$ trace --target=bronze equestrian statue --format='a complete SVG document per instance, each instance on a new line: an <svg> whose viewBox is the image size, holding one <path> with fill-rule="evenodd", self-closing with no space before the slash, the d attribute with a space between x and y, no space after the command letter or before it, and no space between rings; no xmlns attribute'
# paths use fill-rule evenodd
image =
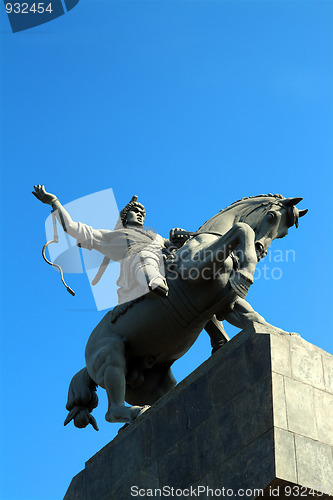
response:
<svg viewBox="0 0 333 500"><path fill-rule="evenodd" d="M219 333L221 345L224 330L220 323L224 320L237 327L243 329L250 323L256 322L268 325L265 319L256 312L245 299L253 278L257 262L266 255L272 241L287 235L289 227L298 226L298 219L305 215L308 210L298 210L296 206L303 198L286 198L281 195L268 194L241 199L219 212L192 234L183 231L184 244L165 253L165 278L160 260L153 265L156 278L148 273L144 264L145 250L150 244L137 244L137 254L143 252L141 263L142 275L134 264L132 270L139 281L151 283L147 293L117 306L106 314L93 331L88 341L85 352L86 366L74 376L71 382L66 407L69 413L65 421L65 425L73 419L76 427L86 427L90 422L97 431L97 424L91 412L98 404L96 389L99 385L107 391L108 399L107 421L130 423L151 405L174 387L176 382L171 371L171 365L188 351L204 328ZM45 192L44 186L35 186L35 196L43 202L53 206L64 228L69 222L68 215L55 196ZM142 232L144 219L129 214ZM81 242L82 246L91 244L91 234L86 234L87 239ZM131 224L127 226L125 221L122 230L130 234ZM153 281L161 289L154 292Z"/></svg>

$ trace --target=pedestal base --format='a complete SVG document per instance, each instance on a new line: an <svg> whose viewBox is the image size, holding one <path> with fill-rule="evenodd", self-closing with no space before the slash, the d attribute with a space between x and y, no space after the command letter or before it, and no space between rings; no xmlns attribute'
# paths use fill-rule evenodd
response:
<svg viewBox="0 0 333 500"><path fill-rule="evenodd" d="M238 498L333 498L333 356L295 335L281 335L256 323L236 336L136 421L123 431L110 443L87 462L84 470L74 477L64 500L126 500L132 498L163 498L163 492L183 498L195 490L199 498L233 497Z"/></svg>

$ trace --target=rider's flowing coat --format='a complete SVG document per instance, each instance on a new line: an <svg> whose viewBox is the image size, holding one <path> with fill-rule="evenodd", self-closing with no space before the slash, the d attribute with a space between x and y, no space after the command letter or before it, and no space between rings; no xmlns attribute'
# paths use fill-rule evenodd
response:
<svg viewBox="0 0 333 500"><path fill-rule="evenodd" d="M148 282L145 286L136 279L138 271L144 272L144 267L150 265L154 267L158 273L164 275L164 268L162 254L162 250L165 240L159 235L151 230L128 227L112 231L104 229L96 229L86 224L79 222L74 222L67 211L62 207L60 215L58 210L55 211L59 221L66 228L66 232L77 240L77 245L90 251L95 250L112 260L120 263L120 275L117 281L118 288L118 303L120 304L140 297L148 293Z"/></svg>

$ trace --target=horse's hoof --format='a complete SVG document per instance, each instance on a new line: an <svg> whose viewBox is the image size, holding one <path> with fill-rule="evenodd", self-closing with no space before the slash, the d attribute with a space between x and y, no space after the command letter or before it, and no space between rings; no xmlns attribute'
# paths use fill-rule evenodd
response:
<svg viewBox="0 0 333 500"><path fill-rule="evenodd" d="M131 421L131 423L135 421L138 418L150 408L150 405L146 405L142 407L141 406L137 414ZM118 434L122 432L124 430L129 426L130 426L130 423L126 423L118 430ZM139 408L137 407L133 407L130 409L134 409L136 410Z"/></svg>
<svg viewBox="0 0 333 500"><path fill-rule="evenodd" d="M139 412L135 418L136 419L138 418L150 408L150 405L146 405L142 407Z"/></svg>
<svg viewBox="0 0 333 500"><path fill-rule="evenodd" d="M296 332L288 332L281 330L281 331L285 336L285 334L298 337L301 338L302 338L300 334Z"/></svg>

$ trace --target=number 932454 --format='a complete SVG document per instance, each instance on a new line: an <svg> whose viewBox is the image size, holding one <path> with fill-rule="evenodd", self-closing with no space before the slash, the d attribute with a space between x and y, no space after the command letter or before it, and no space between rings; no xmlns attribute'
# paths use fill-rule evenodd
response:
<svg viewBox="0 0 333 500"><path fill-rule="evenodd" d="M26 3L14 2L16 3L6 3L6 10L7 14L37 14L52 13L53 9L52 8L52 3L34 3L30 6Z"/></svg>

